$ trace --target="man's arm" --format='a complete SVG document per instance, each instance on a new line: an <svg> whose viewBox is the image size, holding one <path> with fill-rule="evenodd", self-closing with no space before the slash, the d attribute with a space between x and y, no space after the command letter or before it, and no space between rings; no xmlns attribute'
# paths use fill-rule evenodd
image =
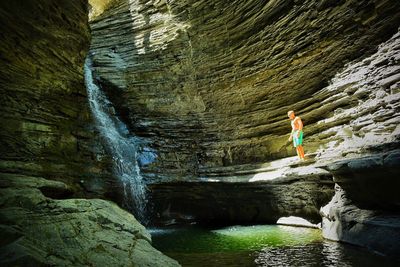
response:
<svg viewBox="0 0 400 267"><path fill-rule="evenodd" d="M288 140L289 142L292 141L293 133L294 132L292 129L292 133L291 131L290 136Z"/></svg>
<svg viewBox="0 0 400 267"><path fill-rule="evenodd" d="M290 136L288 140L289 142L292 141L293 135L295 131L293 127L292 128L292 132L291 130Z"/></svg>

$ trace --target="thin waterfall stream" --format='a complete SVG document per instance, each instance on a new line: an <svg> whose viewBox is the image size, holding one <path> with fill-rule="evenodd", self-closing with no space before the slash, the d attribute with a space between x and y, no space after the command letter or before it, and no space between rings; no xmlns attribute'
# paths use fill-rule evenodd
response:
<svg viewBox="0 0 400 267"><path fill-rule="evenodd" d="M115 115L115 111L111 103L101 89L96 83L93 77L92 66L92 62L89 56L86 59L84 68L85 74L85 82L91 111L95 119L96 126L104 140L108 150L112 157L113 161L113 169L114 173L123 186L126 205L134 214L137 219L142 223L146 223L146 218L145 214L146 206L146 185L140 173L140 169L138 163L138 151L140 143L140 139L130 134L125 124Z"/></svg>

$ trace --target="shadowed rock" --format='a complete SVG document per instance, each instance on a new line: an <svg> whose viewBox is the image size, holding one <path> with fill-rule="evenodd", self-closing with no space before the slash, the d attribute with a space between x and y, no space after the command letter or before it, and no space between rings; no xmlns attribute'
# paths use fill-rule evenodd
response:
<svg viewBox="0 0 400 267"><path fill-rule="evenodd" d="M165 256L151 246L151 236L139 222L129 213L121 209L115 203L98 199L87 200L80 199L54 200L46 197L40 192L44 188L58 190L66 187L64 183L46 180L42 178L8 174L10 175L1 175L0 190L1 195L0 204L2 208L0 212L0 227L2 234L0 253L0 264L6 266L122 266L180 266L177 262Z"/></svg>
<svg viewBox="0 0 400 267"><path fill-rule="evenodd" d="M246 169L236 170L236 176L232 177L232 169L224 171L229 175L224 177L222 168L219 172L220 176L199 180L175 182L156 183L149 186L150 190L149 197L150 201L153 205L150 215L154 224L185 224L196 223L206 225L213 224L220 225L274 223L281 217L288 216L298 216L316 223L321 221L319 208L329 202L333 195L333 184L332 177L328 172L313 167L312 162L301 166L288 160L284 160L272 166L256 169L250 169L248 165Z"/></svg>
<svg viewBox="0 0 400 267"><path fill-rule="evenodd" d="M150 236L134 217L111 202L98 199L90 200L76 197L116 197L122 192L110 172L110 160L101 144L93 125L83 79L83 64L89 45L89 33L86 0L68 1L44 0L32 1L19 0L15 1L1 1L0 6L0 125L0 229L1 233L0 250L0 266L178 266L177 262L165 256L150 246Z"/></svg>
<svg viewBox="0 0 400 267"><path fill-rule="evenodd" d="M342 190L339 186L336 186L336 192L334 197L329 204L321 208L323 236L328 239L332 240L345 242L365 247L380 254L389 256L398 260L400 253L400 248L399 244L400 236L400 215L399 211L386 211L374 209L362 209L347 196L346 192Z"/></svg>
<svg viewBox="0 0 400 267"><path fill-rule="evenodd" d="M0 48L0 124L0 172L17 173L33 176L38 176L61 181L71 186L74 194L80 197L93 197L112 194L109 187L119 187L110 178L110 158L106 154L96 133L89 108L83 77L83 63L89 47L90 32L87 22L87 2L83 0L62 2L51 0L41 0L37 1L2 1L0 5L0 36L2 44Z"/></svg>
<svg viewBox="0 0 400 267"><path fill-rule="evenodd" d="M362 158L350 159L336 162L326 167L328 171L333 174L334 180L346 193L346 196L360 207L368 209L368 208L386 210L400 210L400 196L398 190L400 186L400 180L397 178L400 177L400 151L396 151L388 152Z"/></svg>

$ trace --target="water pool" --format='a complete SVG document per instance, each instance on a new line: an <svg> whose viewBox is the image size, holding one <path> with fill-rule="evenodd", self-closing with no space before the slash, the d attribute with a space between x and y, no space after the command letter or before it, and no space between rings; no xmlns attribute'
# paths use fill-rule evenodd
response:
<svg viewBox="0 0 400 267"><path fill-rule="evenodd" d="M322 238L320 230L316 229L274 225L261 225L259 226L234 226L217 229L206 229L194 227L186 228L154 229L150 229L154 246L165 254L175 259L184 267L222 267L229 266L233 267L260 266L386 266L398 266L399 262L394 262L387 258L370 252L364 249L349 245L328 241Z"/></svg>

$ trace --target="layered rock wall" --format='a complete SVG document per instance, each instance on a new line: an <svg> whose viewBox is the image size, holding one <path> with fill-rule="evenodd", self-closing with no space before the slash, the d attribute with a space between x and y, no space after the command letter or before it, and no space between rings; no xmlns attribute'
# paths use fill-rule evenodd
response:
<svg viewBox="0 0 400 267"><path fill-rule="evenodd" d="M381 45L376 53L355 64L351 64L342 72L338 73L330 86L320 92L325 93L343 88L343 93L331 98L331 103L350 100L354 102L348 109L336 109L333 116L320 123L332 123L348 119L348 123L340 123L328 130L321 133L325 137L332 135L329 142L321 148L317 157L319 165L329 171L333 176L333 181L337 184L335 195L328 205L321 209L322 220L322 229L324 237L333 240L341 241L363 246L382 254L397 258L399 254L400 199L397 188L399 188L400 160L399 142L400 138L399 118L400 58L400 32Z"/></svg>
<svg viewBox="0 0 400 267"><path fill-rule="evenodd" d="M0 67L0 119L1 123L0 136L0 172L38 176L62 181L74 187L76 196L100 196L113 191L106 188L115 186L110 178L110 163L94 129L87 99L83 75L83 63L89 47L90 36L87 21L87 1L66 2L61 4L56 1L8 1L1 3L0 15L1 39L0 55L2 63Z"/></svg>
<svg viewBox="0 0 400 267"><path fill-rule="evenodd" d="M132 132L148 139L149 145L142 153L154 153L158 156L152 163L146 162L142 168L149 180L184 179L207 176L213 168L272 160L278 158L294 155L294 151L286 141L290 128L286 115L287 110L294 109L304 119L306 140L306 153L315 152L323 145L329 143L333 134L319 134L338 125L347 125L352 118L322 122L340 110L344 110L363 100L368 94L352 94L342 99L346 86L334 91L322 90L345 64L356 58L364 57L376 50L376 46L395 33L400 22L400 4L395 1L239 1L227 3L222 1L137 1L115 0L109 9L92 21L93 41L91 49L94 53L95 69L103 87L107 91L119 114L128 124ZM393 83L385 85L388 89Z"/></svg>
<svg viewBox="0 0 400 267"><path fill-rule="evenodd" d="M374 1L233 1L228 4L224 1L137 1L115 0L105 11L91 22L94 39L91 48L99 81L113 103L119 115L129 126L131 131L148 141L142 152L142 170L154 189L152 195L156 205L154 215L166 220L191 220L222 216L216 220L224 220L238 216L242 219L258 217L257 209L264 208L260 216L268 217L268 211L275 210L279 215L279 205L290 203L299 210L289 210L293 214L306 214L305 210L315 210L317 202L297 205L293 200L296 191L280 192L286 197L281 203L273 199L273 192L288 188L300 179L311 182L310 189L322 182L305 178L311 173L295 174L290 183L280 187L276 185L289 177L280 168L265 170L263 161L274 166L274 160L294 155L294 149L286 142L290 128L285 112L293 109L304 121L305 147L308 158L316 158L309 167L326 169L332 174L333 180L345 190L342 196L338 190L330 204L322 212L324 219L323 229L325 237L365 246L380 252L392 255L398 254L398 223L399 199L395 189L398 181L399 117L399 54L400 2L383 0ZM253 213L240 211L242 203L230 204L239 197L240 185L244 192L266 192L244 196L243 201L259 199ZM202 207L196 214L186 206L184 200ZM206 215L201 212L207 205L202 206L203 200L212 206ZM304 198L315 200L316 192L311 192ZM248 184L259 176L266 176L255 184ZM275 184L274 191L262 191ZM368 237L368 233L375 230L379 232ZM377 238L386 235L391 236L386 240ZM326 189L327 196L334 193Z"/></svg>
<svg viewBox="0 0 400 267"><path fill-rule="evenodd" d="M219 182L215 181L207 182L172 182L152 184L150 188L149 198L154 207L149 213L152 223L156 225L181 224L195 223L207 225L265 224L276 224L279 218L287 216L295 216L304 218L314 223L319 223L321 219L319 212L319 208L329 202L333 195L333 184L331 174L315 170L306 174L297 173L283 173L272 180L263 179L238 182ZM265 175L272 176L273 171Z"/></svg>
<svg viewBox="0 0 400 267"><path fill-rule="evenodd" d="M0 266L180 266L177 262L165 256L151 246L151 236L134 217L111 202L98 199L86 199L82 197L111 197L110 192L115 192L117 185L109 171L110 160L101 146L92 122L83 79L83 63L89 48L89 36L87 4L86 0L72 1L40 0L35 1L1 1L0 6L0 37L2 43L0 47L0 124L0 228L1 232L0 253Z"/></svg>

